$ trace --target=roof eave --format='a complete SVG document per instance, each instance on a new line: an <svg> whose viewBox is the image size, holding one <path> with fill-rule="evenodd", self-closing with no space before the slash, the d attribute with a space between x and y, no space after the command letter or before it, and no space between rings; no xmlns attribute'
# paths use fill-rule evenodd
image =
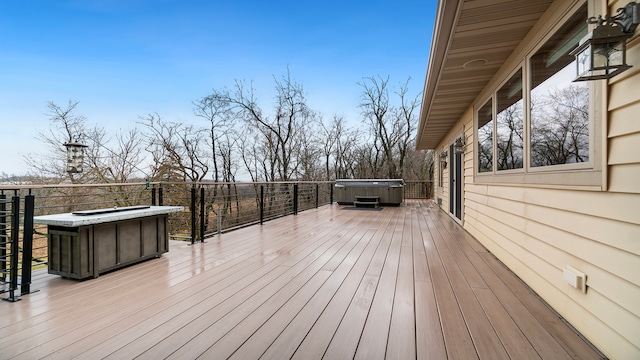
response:
<svg viewBox="0 0 640 360"><path fill-rule="evenodd" d="M436 91L438 81L440 77L447 52L452 38L454 26L457 21L459 8L464 0L453 1L439 0L434 26L433 36L431 46L423 94L422 104L420 112L420 119L416 144L417 149L433 149L438 145L439 141L420 141L424 136L433 98Z"/></svg>

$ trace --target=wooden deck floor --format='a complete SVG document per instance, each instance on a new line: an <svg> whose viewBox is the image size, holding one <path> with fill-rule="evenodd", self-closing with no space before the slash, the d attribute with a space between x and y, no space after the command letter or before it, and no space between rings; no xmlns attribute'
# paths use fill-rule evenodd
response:
<svg viewBox="0 0 640 360"><path fill-rule="evenodd" d="M386 207L381 210L348 210L343 206L326 206L208 239L204 244L173 243L165 256L81 282L40 273L32 286L40 292L24 296L18 303L0 302L0 358L102 359L159 359L289 358L364 359L591 359L601 356L484 248L439 209L426 200L409 200L399 207Z"/></svg>

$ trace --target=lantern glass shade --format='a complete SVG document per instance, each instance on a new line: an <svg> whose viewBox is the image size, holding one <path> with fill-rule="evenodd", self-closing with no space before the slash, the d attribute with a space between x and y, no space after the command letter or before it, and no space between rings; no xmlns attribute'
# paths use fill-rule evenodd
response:
<svg viewBox="0 0 640 360"><path fill-rule="evenodd" d="M577 72L578 76L584 75L588 73L590 71L591 57L591 47L589 46L586 48L581 52L577 54L576 53L577 68Z"/></svg>
<svg viewBox="0 0 640 360"><path fill-rule="evenodd" d="M457 138L454 143L454 150L455 154L463 154L465 149L465 141L462 139L464 138Z"/></svg>
<svg viewBox="0 0 640 360"><path fill-rule="evenodd" d="M582 40L581 44L574 50L570 54L575 56L577 67L577 78L573 81L583 81L605 79L609 79L632 67L626 63L626 41L631 35L624 33L620 27L608 25L601 25L595 29L592 33Z"/></svg>
<svg viewBox="0 0 640 360"><path fill-rule="evenodd" d="M88 146L78 143L65 143L64 145L67 150L67 173L82 173L83 171L82 164L83 166L83 161L84 149Z"/></svg>

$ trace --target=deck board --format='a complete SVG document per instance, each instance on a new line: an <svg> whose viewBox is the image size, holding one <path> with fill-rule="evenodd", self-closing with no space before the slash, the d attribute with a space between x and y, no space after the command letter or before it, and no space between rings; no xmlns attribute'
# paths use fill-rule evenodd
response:
<svg viewBox="0 0 640 360"><path fill-rule="evenodd" d="M412 235L414 243L414 255L415 303L417 305L415 311L416 317L415 321L416 331L416 359L443 359L447 357L441 323L432 280L426 253L425 244L423 241L423 229L419 220L417 211L414 211L412 219L417 226L412 226Z"/></svg>
<svg viewBox="0 0 640 360"><path fill-rule="evenodd" d="M440 234L429 214L425 214L424 218L427 228L423 234L429 267L432 278L436 301L442 326L443 335L448 358L453 359L477 359L478 355L467 326L466 322L444 268L443 261L439 253L440 248L436 246L436 238L440 237Z"/></svg>
<svg viewBox="0 0 640 360"><path fill-rule="evenodd" d="M456 251L457 246L451 239L449 234L440 223L438 236L434 237L435 243L443 263L444 268L463 316L479 357L487 359L508 359L507 354L496 332L473 293L473 288L486 288L486 284L473 267L463 255ZM440 221L431 214L429 214L436 225Z"/></svg>
<svg viewBox="0 0 640 360"><path fill-rule="evenodd" d="M391 236L391 244L383 265L379 281L369 313L370 315L375 314L375 316L368 316L355 353L355 359L371 359L384 358L386 352L387 342L389 335L388 330L390 326L394 300L401 246L402 245L403 213L395 219L395 226ZM385 331L380 331L380 329L385 329Z"/></svg>
<svg viewBox="0 0 640 360"><path fill-rule="evenodd" d="M204 243L171 242L169 254L85 281L70 280L38 271L31 286L41 291L26 295L17 303L0 302L4 314L0 319L0 359L81 359L234 358L241 359L264 358L330 359L341 358L385 359L461 359L484 358L537 359L597 359L603 356L565 323L530 289L452 219L428 200L406 200L402 206L378 209L346 210L337 205L326 206L210 238Z"/></svg>

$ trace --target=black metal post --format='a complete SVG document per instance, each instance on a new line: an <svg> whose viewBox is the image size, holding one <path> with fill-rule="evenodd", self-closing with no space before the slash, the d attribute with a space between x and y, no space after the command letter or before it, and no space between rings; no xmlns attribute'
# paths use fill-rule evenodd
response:
<svg viewBox="0 0 640 360"><path fill-rule="evenodd" d="M152 206L156 206L156 188L154 185L151 189L151 195L152 199L151 200L151 204Z"/></svg>
<svg viewBox="0 0 640 360"><path fill-rule="evenodd" d="M319 184L316 184L315 195L315 208L317 209L319 205Z"/></svg>
<svg viewBox="0 0 640 360"><path fill-rule="evenodd" d="M333 204L334 200L334 187L332 183L329 183L330 191L330 204Z"/></svg>
<svg viewBox="0 0 640 360"><path fill-rule="evenodd" d="M261 185L260 188L260 222L261 226L263 224L264 216L264 185Z"/></svg>
<svg viewBox="0 0 640 360"><path fill-rule="evenodd" d="M32 274L32 263L33 241L33 232L34 228L33 224L34 212L34 203L35 197L31 193L25 197L24 225L23 232L23 243L22 266L21 289L21 295L25 295L34 292L30 289Z"/></svg>
<svg viewBox="0 0 640 360"><path fill-rule="evenodd" d="M160 186L158 189L158 206L163 206L163 188Z"/></svg>
<svg viewBox="0 0 640 360"><path fill-rule="evenodd" d="M297 215L298 211L298 184L294 184L293 201L293 214L296 215Z"/></svg>
<svg viewBox="0 0 640 360"><path fill-rule="evenodd" d="M200 241L204 243L205 223L205 191L204 187L201 187L200 190Z"/></svg>
<svg viewBox="0 0 640 360"><path fill-rule="evenodd" d="M3 192L0 196L0 240L1 244L0 249L0 259L3 259L0 262L0 272L2 277L2 281L6 281L6 273L7 265L6 261L7 252L7 248L5 243L7 238L7 224L6 213L7 209L6 196Z"/></svg>
<svg viewBox="0 0 640 360"><path fill-rule="evenodd" d="M20 197L15 194L12 198L12 212L11 239L10 270L10 282L9 297L3 300L14 302L21 300L20 298L15 295L15 290L17 290L18 266L19 229L20 221L19 217Z"/></svg>
<svg viewBox="0 0 640 360"><path fill-rule="evenodd" d="M196 192L195 185L193 185L191 189L191 200L190 204L191 220L191 244L195 244L196 230Z"/></svg>

